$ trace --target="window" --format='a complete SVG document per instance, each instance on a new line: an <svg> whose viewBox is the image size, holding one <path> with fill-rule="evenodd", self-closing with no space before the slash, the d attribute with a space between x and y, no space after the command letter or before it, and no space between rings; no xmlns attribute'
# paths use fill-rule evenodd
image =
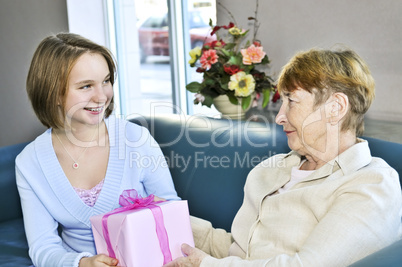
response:
<svg viewBox="0 0 402 267"><path fill-rule="evenodd" d="M198 79L202 76L195 72L195 69L188 66L188 53L193 47L202 45L208 35L210 17L215 21L216 14L215 0L198 1L194 0L171 1L165 0L132 0L128 1L110 0L87 1L73 0L67 0L69 16L70 31L83 35L101 44L108 46L116 56L118 63L118 78L115 87L115 100L117 108L116 113L125 117L139 115L151 115L157 113L210 113L212 109L200 106L193 109L193 96L186 91L185 86L190 80ZM101 24L98 17L102 18L105 23ZM101 33L101 39L94 35ZM184 32L189 32L185 36Z"/></svg>

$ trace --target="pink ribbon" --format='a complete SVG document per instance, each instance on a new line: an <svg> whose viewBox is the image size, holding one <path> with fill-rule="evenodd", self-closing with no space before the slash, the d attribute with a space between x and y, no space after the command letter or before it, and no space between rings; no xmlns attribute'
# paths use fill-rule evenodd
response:
<svg viewBox="0 0 402 267"><path fill-rule="evenodd" d="M134 188L130 190L124 190L119 199L119 203L122 207L116 209L112 211L105 214L102 218L102 225L103 235L105 239L107 245L107 249L110 257L116 258L115 254L110 241L109 233L107 223L108 217L114 214L120 213L128 210L143 209L147 208L151 210L155 221L156 227L156 233L159 240L159 244L164 258L164 265L172 260L172 258L169 246L168 237L164 223L163 214L160 207L155 205L153 205L162 201L154 202L154 195L151 195L143 199Z"/></svg>

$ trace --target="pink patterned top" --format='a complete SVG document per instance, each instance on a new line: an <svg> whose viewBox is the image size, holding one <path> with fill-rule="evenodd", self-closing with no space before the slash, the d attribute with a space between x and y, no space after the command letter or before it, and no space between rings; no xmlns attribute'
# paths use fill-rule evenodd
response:
<svg viewBox="0 0 402 267"><path fill-rule="evenodd" d="M74 188L79 197L80 197L85 204L91 207L93 207L95 204L103 186L104 180L101 181L101 182L92 188L90 189L86 189Z"/></svg>

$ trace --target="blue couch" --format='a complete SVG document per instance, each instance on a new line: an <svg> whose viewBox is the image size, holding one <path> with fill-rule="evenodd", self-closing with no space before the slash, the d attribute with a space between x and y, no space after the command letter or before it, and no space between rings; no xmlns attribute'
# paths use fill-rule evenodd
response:
<svg viewBox="0 0 402 267"><path fill-rule="evenodd" d="M214 226L230 230L231 223L243 200L243 185L250 170L261 161L274 154L288 152L287 139L280 127L269 123L259 122L235 121L215 119L203 117L187 117L176 115L163 115L150 118L140 117L129 119L133 122L147 127L160 145L169 165L176 189L180 197L188 200L190 213L195 216L207 219L212 222ZM27 143L0 148L0 266L29 266L31 262L28 256L28 251L23 225L18 193L15 185L14 159ZM352 266L402 266L402 241L398 241L392 245L357 262ZM372 138L367 138L373 155L384 159L402 175L402 145Z"/></svg>

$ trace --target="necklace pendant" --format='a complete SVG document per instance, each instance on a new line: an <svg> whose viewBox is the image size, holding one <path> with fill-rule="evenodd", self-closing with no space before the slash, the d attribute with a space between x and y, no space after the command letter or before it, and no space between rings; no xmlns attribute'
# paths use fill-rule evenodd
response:
<svg viewBox="0 0 402 267"><path fill-rule="evenodd" d="M74 169L78 169L79 168L79 164L76 162L74 162L72 166Z"/></svg>

